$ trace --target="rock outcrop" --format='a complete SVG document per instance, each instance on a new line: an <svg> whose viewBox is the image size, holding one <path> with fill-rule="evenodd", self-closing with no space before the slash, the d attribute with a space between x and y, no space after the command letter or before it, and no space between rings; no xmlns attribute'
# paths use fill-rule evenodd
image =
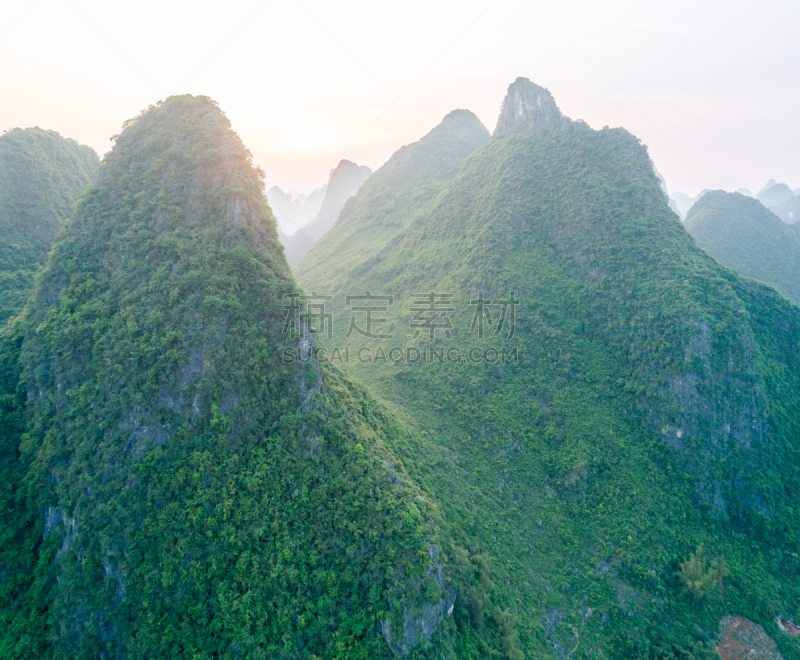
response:
<svg viewBox="0 0 800 660"><path fill-rule="evenodd" d="M509 87L502 108L495 131L493 136L503 136L523 130L536 129L553 130L559 127L565 119L557 106L553 97L548 90L533 83L529 79L520 77Z"/></svg>

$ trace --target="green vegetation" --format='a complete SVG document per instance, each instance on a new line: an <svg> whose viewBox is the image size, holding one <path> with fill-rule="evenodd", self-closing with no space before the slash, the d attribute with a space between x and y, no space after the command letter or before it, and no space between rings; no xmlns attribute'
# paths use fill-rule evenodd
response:
<svg viewBox="0 0 800 660"><path fill-rule="evenodd" d="M4 325L10 317L20 312L32 292L35 273L44 265L53 242L64 221L72 214L78 198L93 178L100 162L91 148L62 137L58 133L37 128L25 129L14 129L0 136L0 233L3 237L0 247L0 326Z"/></svg>
<svg viewBox="0 0 800 660"><path fill-rule="evenodd" d="M687 231L694 237L698 244L722 264L735 270L743 276L761 281L773 287L796 304L800 304L800 236L758 201L740 194L721 191L711 191L703 196L688 213L685 224Z"/></svg>
<svg viewBox="0 0 800 660"><path fill-rule="evenodd" d="M297 266L300 286L330 296L331 338L319 335L315 348L384 351L508 351L518 360L305 363L283 359L307 341L285 334L285 296L298 291L281 249L260 173L222 112L207 97L175 96L129 121L57 239L31 301L0 333L0 655L4 658L202 658L337 659L710 658L721 617L734 612L763 624L789 660L800 660L800 641L778 633L774 616L800 612L800 510L795 506L800 487L800 310L767 286L737 276L700 249L670 210L644 146L623 129L596 130L562 116L548 92L521 78L512 86L493 139L470 113L458 110L418 143L402 149L346 203L338 223ZM392 294L377 339L346 331L353 315L346 296ZM447 331L419 332L420 308L411 294L450 292ZM514 295L514 332L497 307ZM489 315L475 314L477 299L492 301ZM703 546L727 563L705 560Z"/></svg>
<svg viewBox="0 0 800 660"><path fill-rule="evenodd" d="M388 244L376 244L368 226L362 243L355 223L350 246L322 239L295 270L303 289L333 296L326 308L332 315L333 334L326 347L350 347L349 372L382 399L418 442L413 452L397 454L416 483L433 497L456 543L492 567L490 606L463 589L454 614L460 631L469 624L501 639L493 608L515 615L519 650L529 657L605 658L709 657L721 617L732 612L758 621L775 638L785 658L800 658L798 641L778 632L773 614L799 612L798 575L800 465L795 438L800 437L800 310L768 287L739 277L701 250L669 209L644 145L623 129L594 129L558 116L539 87L512 96L539 99L525 122L510 111L493 139L467 159L454 179L426 204L399 218L390 197L385 211L378 196L369 200L372 218L391 217L398 228ZM394 347L457 349L462 356L473 346L517 350L519 363L358 363L357 350ZM723 597L699 609L682 593L681 564L701 543L725 557L730 571ZM353 315L344 297L365 293L395 296L381 329L395 338L343 337ZM411 293L452 292L451 335L412 337L415 312ZM506 299L513 290L520 300L514 336L478 336L473 324L476 298ZM366 205L366 185L347 206Z"/></svg>
<svg viewBox="0 0 800 660"><path fill-rule="evenodd" d="M0 516L0 655L4 658L389 658L393 650L410 658L485 657L514 641L500 625L480 638L471 625L459 631L450 613L462 580L476 574L474 596L493 606L481 590L482 560L454 543L435 502L416 486L397 455L415 452L415 440L380 404L333 369L283 363L280 351L293 341L282 334L283 294L295 290L263 192L261 176L222 112L205 97L175 96L126 123L94 186L83 196L57 241L30 306L4 330L0 344Z"/></svg>
<svg viewBox="0 0 800 660"><path fill-rule="evenodd" d="M724 579L730 576L730 572L722 558L715 558L710 563L703 553L702 543L695 552L691 554L689 559L682 563L679 575L685 591L694 602L701 602L715 594L721 594Z"/></svg>
<svg viewBox="0 0 800 660"><path fill-rule="evenodd" d="M719 654L702 643L695 641L686 646L674 645L668 644L665 646L658 645L650 649L647 656L648 660L719 660Z"/></svg>
<svg viewBox="0 0 800 660"><path fill-rule="evenodd" d="M518 648L519 637L516 626L516 616L510 612L503 612L496 606L493 612L493 618L498 628L498 634L500 638L501 647L504 657L508 660L523 660L524 655Z"/></svg>
<svg viewBox="0 0 800 660"><path fill-rule="evenodd" d="M333 284L329 277L345 277L351 272L369 268L368 255L376 254L391 244L392 239L404 228L408 226L425 205L432 201L455 176L466 158L489 140L489 133L473 113L465 110L457 110L448 114L441 123L419 141L401 148L381 169L365 181L358 194L346 202L335 225L326 233L324 242L317 242L296 267L297 277L323 277L329 286Z"/></svg>

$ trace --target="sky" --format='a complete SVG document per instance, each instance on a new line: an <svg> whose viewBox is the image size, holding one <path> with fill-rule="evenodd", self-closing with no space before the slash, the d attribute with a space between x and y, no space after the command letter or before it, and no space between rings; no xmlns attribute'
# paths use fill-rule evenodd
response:
<svg viewBox="0 0 800 660"><path fill-rule="evenodd" d="M758 191L771 177L800 189L800 3L795 0L593 0L407 0L400 2L365 0L230 0L226 1L2 0L0 7L0 130L36 126L54 130L105 154L125 120L170 94L203 94L217 101L265 173L267 184L306 193L325 183L331 169L343 158L378 169L399 147L420 139L454 108L469 108L493 131L508 85L521 75L550 90L563 113L597 128L623 126L642 140L670 189L694 195L704 188Z"/></svg>

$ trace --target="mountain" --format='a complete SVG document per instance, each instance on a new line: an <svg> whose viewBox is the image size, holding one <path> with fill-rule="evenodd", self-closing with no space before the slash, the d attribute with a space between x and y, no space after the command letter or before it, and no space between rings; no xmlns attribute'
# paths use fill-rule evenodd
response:
<svg viewBox="0 0 800 660"><path fill-rule="evenodd" d="M767 184L756 196L759 201L787 224L791 224L800 219L800 197L797 191L793 191L784 183L778 183L772 178Z"/></svg>
<svg viewBox="0 0 800 660"><path fill-rule="evenodd" d="M273 186L266 192L266 196L272 208L277 212L285 213L292 203L292 197L290 194L286 193L278 186Z"/></svg>
<svg viewBox="0 0 800 660"><path fill-rule="evenodd" d="M324 242L317 242L296 267L298 279L317 277L310 271L322 268L328 275L342 274L354 268L365 267L369 255L380 251L429 203L435 198L457 173L466 158L489 140L489 132L472 112L465 110L455 110L447 115L442 122L420 140L399 150L363 184L356 196L346 202L335 225L326 233ZM363 251L368 244L369 250Z"/></svg>
<svg viewBox="0 0 800 660"><path fill-rule="evenodd" d="M347 200L355 194L372 173L371 169L365 166L359 166L347 160L342 160L337 167L333 170L323 202L319 212L306 228L307 233L316 241L336 223L339 213Z"/></svg>
<svg viewBox="0 0 800 660"><path fill-rule="evenodd" d="M89 146L83 146L54 132L37 128L22 129L17 128L0 135L0 232L4 238L0 246L0 327L11 317L21 311L31 292L35 274L45 262L53 242L65 219L72 214L78 198L93 178L99 164L98 156Z"/></svg>
<svg viewBox="0 0 800 660"><path fill-rule="evenodd" d="M765 185L759 190L753 196L757 198L766 191L773 186L777 185L777 181L774 179L769 179Z"/></svg>
<svg viewBox="0 0 800 660"><path fill-rule="evenodd" d="M287 260L290 266L294 266L319 238L335 224L346 201L355 194L372 173L371 169L365 166L359 166L347 160L342 160L332 172L326 190L325 196L318 213L307 225L299 230L285 243Z"/></svg>
<svg viewBox="0 0 800 660"><path fill-rule="evenodd" d="M735 270L743 276L761 281L774 287L785 296L800 305L800 240L795 233L774 214L757 201L739 194L720 191L713 191L706 194L690 211L685 222L686 229L703 249L724 265Z"/></svg>
<svg viewBox="0 0 800 660"><path fill-rule="evenodd" d="M378 658L489 657L512 638L505 612L482 634L459 630L452 615L456 595L470 593L477 600L488 586L482 557L454 543L432 496L418 488L398 456L412 454L419 446L402 422L334 368L287 360L285 352L307 349L315 317L306 314L277 238L276 222L264 198L260 172L218 106L206 97L178 96L156 104L129 121L58 238L30 304L0 337L0 657L9 658Z"/></svg>
<svg viewBox="0 0 800 660"><path fill-rule="evenodd" d="M379 170L347 205L337 226L308 253L295 272L301 287L318 296L333 325L325 356L375 392L420 442L402 461L417 484L434 497L458 544L484 557L491 570L487 591L499 614L469 596L456 599L454 615L460 630L497 626L513 632L523 657L710 658L721 621L734 613L763 626L786 658L800 658L798 641L779 630L776 617L797 621L800 603L797 589L800 467L796 439L800 434L800 309L763 284L739 277L700 249L669 208L645 146L623 128L597 130L562 116L549 92L522 77L510 86L493 138L467 158L458 171L423 208L395 208L391 236L375 241L375 216L353 213L357 208L390 208L392 187L370 190L381 174Z"/></svg>
<svg viewBox="0 0 800 660"><path fill-rule="evenodd" d="M677 215L682 218L683 217L679 208L675 200L669 197L668 202L668 207Z"/></svg>
<svg viewBox="0 0 800 660"><path fill-rule="evenodd" d="M290 193L286 193L279 186L273 186L267 191L266 195L270 205L277 218L279 225L283 230L293 233L298 229L308 224L319 211L326 193L327 184L314 190L308 195L303 194L295 197Z"/></svg>
<svg viewBox="0 0 800 660"><path fill-rule="evenodd" d="M771 209L773 213L779 217L784 223L791 224L800 221L800 195L795 195L777 206Z"/></svg>
<svg viewBox="0 0 800 660"><path fill-rule="evenodd" d="M669 194L667 186L666 181L662 174L654 167L654 173L659 181L661 189L665 196L669 198Z"/></svg>
<svg viewBox="0 0 800 660"><path fill-rule="evenodd" d="M784 183L775 183L760 192L755 198L768 208L774 208L793 198L794 194L788 186Z"/></svg>
<svg viewBox="0 0 800 660"><path fill-rule="evenodd" d="M678 214L681 220L685 220L688 213L694 204L708 192L708 189L703 189L697 196L693 197L681 192L673 193L669 198L669 207Z"/></svg>

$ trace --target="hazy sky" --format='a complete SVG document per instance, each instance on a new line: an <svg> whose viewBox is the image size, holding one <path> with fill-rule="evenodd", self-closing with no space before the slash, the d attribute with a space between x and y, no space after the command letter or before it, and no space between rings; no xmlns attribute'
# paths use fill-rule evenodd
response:
<svg viewBox="0 0 800 660"><path fill-rule="evenodd" d="M770 178L786 181L792 188L800 187L800 5L796 0L683 0L657 1L483 0L382 2L374 0L251 0L227 1L1 0L0 5L0 130L39 125L105 152L124 121L161 98L176 93L204 94L216 99L267 174L267 182L302 191L324 184L329 170L343 157L376 169L400 146L419 139L454 108L469 108L493 131L507 85L520 75L550 89L563 112L595 126L624 126L648 145L652 157L671 189L696 194L701 188L758 189Z"/></svg>

